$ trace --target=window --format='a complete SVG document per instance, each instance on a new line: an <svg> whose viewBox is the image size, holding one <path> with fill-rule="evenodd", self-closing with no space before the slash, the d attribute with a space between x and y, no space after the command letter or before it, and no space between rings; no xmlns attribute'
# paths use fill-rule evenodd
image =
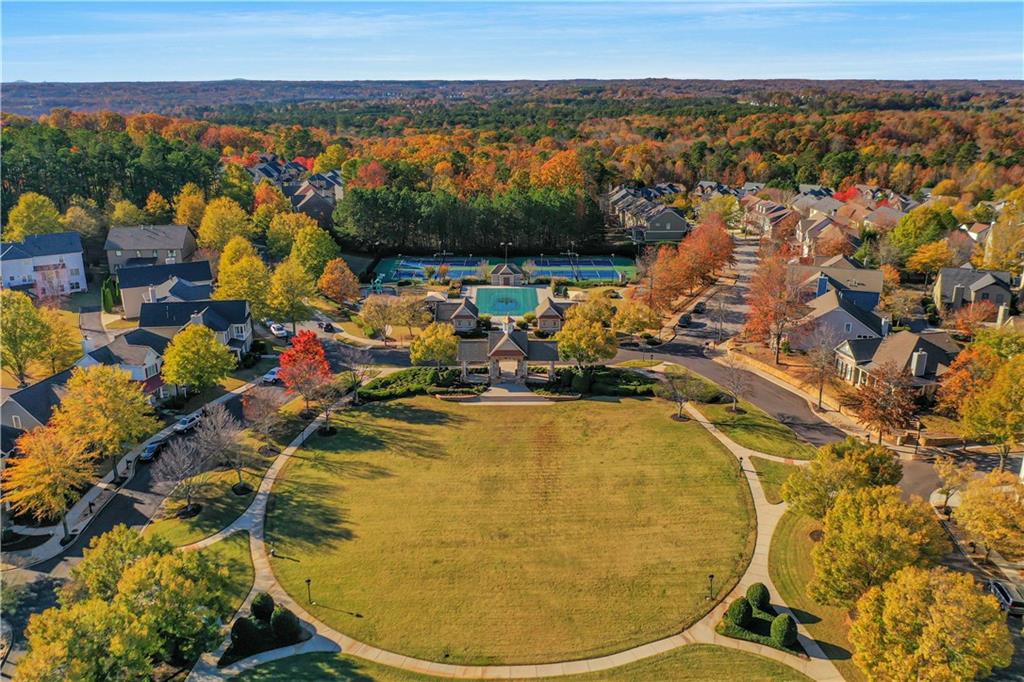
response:
<svg viewBox="0 0 1024 682"><path fill-rule="evenodd" d="M159 256L159 253L157 249L153 249L155 250L152 250L152 257L156 258L157 257Z"/></svg>
<svg viewBox="0 0 1024 682"><path fill-rule="evenodd" d="M76 268L71 268L70 273L73 276L79 276L80 274L80 269Z"/></svg>
<svg viewBox="0 0 1024 682"><path fill-rule="evenodd" d="M150 365L146 365L144 371L146 379L153 377L159 372L159 367L155 364Z"/></svg>
<svg viewBox="0 0 1024 682"><path fill-rule="evenodd" d="M114 255L119 257L123 255L123 252L120 250L116 250Z"/></svg>
<svg viewBox="0 0 1024 682"><path fill-rule="evenodd" d="M70 288L73 292L74 291L80 290L80 283L76 281L70 283Z"/></svg>
<svg viewBox="0 0 1024 682"><path fill-rule="evenodd" d="M243 338L245 334L245 326L240 324L235 324L237 325L233 325L233 330L235 338Z"/></svg>
<svg viewBox="0 0 1024 682"><path fill-rule="evenodd" d="M16 415L11 415L11 420L13 428L22 429L22 422L20 416Z"/></svg>
<svg viewBox="0 0 1024 682"><path fill-rule="evenodd" d="M981 296L981 300L986 301L984 300L989 300L989 293L986 292L982 292Z"/></svg>
<svg viewBox="0 0 1024 682"><path fill-rule="evenodd" d="M142 251L140 250L136 250L136 257L142 257Z"/></svg>
<svg viewBox="0 0 1024 682"><path fill-rule="evenodd" d="M844 331L848 333L852 331L852 323L848 322L844 324Z"/></svg>

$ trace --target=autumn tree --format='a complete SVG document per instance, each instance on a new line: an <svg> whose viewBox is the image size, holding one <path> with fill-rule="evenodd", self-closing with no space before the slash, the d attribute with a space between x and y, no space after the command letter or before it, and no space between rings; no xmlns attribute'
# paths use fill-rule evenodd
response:
<svg viewBox="0 0 1024 682"><path fill-rule="evenodd" d="M205 407L203 417L194 432L193 441L199 457L209 459L217 465L229 467L235 471L238 481L232 488L236 494L245 494L253 490L243 479L243 471L254 462L252 450L241 439L241 425L222 403L213 403Z"/></svg>
<svg viewBox="0 0 1024 682"><path fill-rule="evenodd" d="M69 534L66 516L71 504L80 497L80 491L94 482L94 467L81 442L70 438L50 425L27 431L17 439L17 449L21 455L9 458L3 470L4 498L17 513L30 515L40 522L60 518L65 539Z"/></svg>
<svg viewBox="0 0 1024 682"><path fill-rule="evenodd" d="M66 316L59 310L49 307L43 307L38 310L39 314L47 329L39 359L48 364L51 374L55 374L73 364L82 354L82 347L78 340L79 333L77 328L72 326Z"/></svg>
<svg viewBox="0 0 1024 682"><path fill-rule="evenodd" d="M311 308L304 301L316 293L314 280L301 264L290 257L278 265L271 277L267 301L269 309L276 315L291 323L293 333L297 332L297 321L309 318Z"/></svg>
<svg viewBox="0 0 1024 682"><path fill-rule="evenodd" d="M153 415L152 407L138 382L132 380L130 373L116 366L94 365L86 368L75 368L67 382L61 402L52 415L51 422L66 440L77 443L99 456L111 458L114 477L120 476L116 462L127 446L157 431L160 425Z"/></svg>
<svg viewBox="0 0 1024 682"><path fill-rule="evenodd" d="M836 355L835 350L839 343L839 339L832 327L828 325L815 325L811 337L811 345L806 351L810 378L818 388L817 405L818 410L823 410L823 395L825 387L833 384L837 378Z"/></svg>
<svg viewBox="0 0 1024 682"><path fill-rule="evenodd" d="M291 252L295 238L300 231L306 228L319 228L318 224L312 217L300 212L283 212L274 216L270 222L267 232L267 247L270 254L276 258L284 258Z"/></svg>
<svg viewBox="0 0 1024 682"><path fill-rule="evenodd" d="M291 346L281 353L279 377L289 393L296 393L302 396L305 402L305 409L309 410L309 401L315 398L317 391L333 377L321 342L313 332L303 330L293 338Z"/></svg>
<svg viewBox="0 0 1024 682"><path fill-rule="evenodd" d="M960 504L955 511L955 519L967 532L983 541L988 549L997 548L1009 554L1018 554L1024 551L1024 482L1015 474L1009 471L997 470L970 481L961 492Z"/></svg>
<svg viewBox="0 0 1024 682"><path fill-rule="evenodd" d="M250 210L253 204L255 188L252 177L246 168L236 163L229 163L224 166L219 178L220 190L223 197L229 199L246 211Z"/></svg>
<svg viewBox="0 0 1024 682"><path fill-rule="evenodd" d="M566 314L566 319L571 319L582 320L591 323L598 323L606 327L612 325L615 313L616 312L609 300L603 297L593 297L569 308Z"/></svg>
<svg viewBox="0 0 1024 682"><path fill-rule="evenodd" d="M225 196L214 199L205 208L198 232L198 241L200 246L221 252L232 237L241 236L250 239L256 234L248 214L235 200Z"/></svg>
<svg viewBox="0 0 1024 682"><path fill-rule="evenodd" d="M257 256L245 256L220 268L216 287L212 298L220 300L244 300L250 303L252 315L256 318L264 318L271 312L268 300L271 281L271 275L264 261Z"/></svg>
<svg viewBox="0 0 1024 682"><path fill-rule="evenodd" d="M260 449L261 453L266 454L276 450L272 443L272 436L282 423L282 416L280 411L283 401L280 392L269 386L257 385L245 392L242 397L243 414L251 431L259 436L263 443Z"/></svg>
<svg viewBox="0 0 1024 682"><path fill-rule="evenodd" d="M782 486L782 496L793 510L819 520L824 518L840 493L868 486L896 485L902 478L902 466L896 453L882 446L865 443L853 437L848 437L844 440L819 448L813 460L806 466L800 467L789 476Z"/></svg>
<svg viewBox="0 0 1024 682"><path fill-rule="evenodd" d="M729 351L722 362L725 369L725 378L722 384L732 401L732 405L727 409L734 414L740 411L738 403L750 388L751 376L735 353Z"/></svg>
<svg viewBox="0 0 1024 682"><path fill-rule="evenodd" d="M961 406L988 386L1003 363L1003 359L989 346L976 343L967 347L955 357L946 373L942 375L937 395L940 410L946 414L958 417Z"/></svg>
<svg viewBox="0 0 1024 682"><path fill-rule="evenodd" d="M0 358L5 366L17 377L20 386L25 386L28 368L30 363L44 356L45 344L50 333L50 329L26 293L5 288L0 293Z"/></svg>
<svg viewBox="0 0 1024 682"><path fill-rule="evenodd" d="M157 534L151 533L144 534L124 524L118 524L106 533L93 537L83 552L82 559L71 568L71 578L61 589L61 600L65 603L93 598L109 601L117 594L117 584L126 569L142 557L152 554L164 555L173 550L169 542Z"/></svg>
<svg viewBox="0 0 1024 682"><path fill-rule="evenodd" d="M619 305L612 320L612 329L634 336L648 329L660 329L661 319L657 313L641 300L633 300Z"/></svg>
<svg viewBox="0 0 1024 682"><path fill-rule="evenodd" d="M170 204L162 195L155 191L151 191L148 196L144 207L144 211L146 216L146 222L150 224L166 224L170 219L172 211Z"/></svg>
<svg viewBox="0 0 1024 682"><path fill-rule="evenodd" d="M949 232L956 228L957 221L950 209L940 204L924 204L913 209L901 218L897 224L888 235L889 242L897 249L904 259L908 258L922 245L943 239Z"/></svg>
<svg viewBox="0 0 1024 682"><path fill-rule="evenodd" d="M8 214L6 223L3 228L3 237L5 242L19 242L24 240L27 236L34 235L60 232L64 229L56 205L47 197L34 192L25 192L18 197L17 204L11 208Z"/></svg>
<svg viewBox="0 0 1024 682"><path fill-rule="evenodd" d="M993 669L1007 666L1011 661L1013 646L1005 616L995 598L984 593L970 574L951 571L942 567L927 569L910 566L899 571L884 585L870 588L857 602L855 619L850 629L849 638L854 650L854 662L871 680L970 680L987 678Z"/></svg>
<svg viewBox="0 0 1024 682"><path fill-rule="evenodd" d="M933 464L934 471L939 477L942 483L938 490L944 495L943 507L948 507L950 497L956 492L961 490L975 477L976 467L973 462L958 463L953 456L946 454L938 455Z"/></svg>
<svg viewBox="0 0 1024 682"><path fill-rule="evenodd" d="M90 206L80 205L70 205L61 218L61 222L64 230L76 232L80 235L87 246L91 245L102 246L99 242L105 237L106 231L105 222L101 213L92 201Z"/></svg>
<svg viewBox="0 0 1024 682"><path fill-rule="evenodd" d="M189 390L200 392L212 386L225 377L235 368L236 362L234 354L218 340L214 332L200 323L186 326L174 335L165 350L162 374L167 383L182 386Z"/></svg>
<svg viewBox="0 0 1024 682"><path fill-rule="evenodd" d="M360 316L366 324L379 333L386 347L388 340L388 334L389 328L396 324L399 317L398 307L399 303L397 296L371 295L364 302L360 312Z"/></svg>
<svg viewBox="0 0 1024 682"><path fill-rule="evenodd" d="M1021 254L1024 250L1024 186L1020 186L1005 197L1006 204L991 227L983 257L983 267L998 270L1006 270L1017 274L1021 273Z"/></svg>
<svg viewBox="0 0 1024 682"><path fill-rule="evenodd" d="M326 263L323 273L318 279L317 288L325 297L340 305L348 301L356 300L362 296L358 280L343 258L335 258Z"/></svg>
<svg viewBox="0 0 1024 682"><path fill-rule="evenodd" d="M212 484L211 472L215 467L215 462L207 456L203 456L198 450L194 438L190 437L171 440L153 468L153 476L155 480L175 484L168 495L173 499L184 501L184 506L177 512L180 517L190 517L198 513L202 507L192 501L204 493Z"/></svg>
<svg viewBox="0 0 1024 682"><path fill-rule="evenodd" d="M348 155L343 146L339 144L332 144L326 146L323 152L317 156L316 160L312 169L314 173L326 173L335 170L340 170Z"/></svg>
<svg viewBox="0 0 1024 682"><path fill-rule="evenodd" d="M339 256L340 250L334 239L328 232L317 226L305 226L295 236L289 257L299 263L314 279L319 278L328 262Z"/></svg>
<svg viewBox="0 0 1024 682"><path fill-rule="evenodd" d="M954 329L971 339L979 327L984 323L995 319L997 310L990 301L978 301L959 307L952 311L945 317L944 324Z"/></svg>
<svg viewBox="0 0 1024 682"><path fill-rule="evenodd" d="M804 306L800 304L796 283L790 274L785 258L779 254L772 254L761 261L751 279L747 300L750 309L744 329L746 335L755 339L768 339L775 353L774 360L778 364L784 336L802 316Z"/></svg>
<svg viewBox="0 0 1024 682"><path fill-rule="evenodd" d="M869 588L882 585L899 570L908 566L931 567L950 549L948 540L927 504L918 497L904 503L896 486L873 486L839 492L825 516L823 524L824 538L811 550L815 576L810 589L815 599L825 604L850 605Z"/></svg>
<svg viewBox="0 0 1024 682"><path fill-rule="evenodd" d="M175 197L174 204L174 216L176 224L188 225L193 230L198 230L205 212L206 206L205 198L201 189L193 183L187 183Z"/></svg>
<svg viewBox="0 0 1024 682"><path fill-rule="evenodd" d="M111 208L110 219L111 226L138 226L148 224L149 222L146 212L127 199L123 199L114 203Z"/></svg>
<svg viewBox="0 0 1024 682"><path fill-rule="evenodd" d="M611 359L616 355L617 347L614 333L599 322L592 322L583 317L569 318L555 337L558 342L558 350L561 358L575 361L579 367L593 365L603 360Z"/></svg>
<svg viewBox="0 0 1024 682"><path fill-rule="evenodd" d="M717 215L729 230L735 231L739 228L742 221L742 211L735 196L728 194L720 194L703 201L698 208L698 217L701 222L706 221L710 216Z"/></svg>
<svg viewBox="0 0 1024 682"><path fill-rule="evenodd" d="M910 428L917 410L914 388L907 371L889 362L882 365L874 370L867 382L857 387L849 397L848 404L854 409L860 423L877 432L880 444L884 434L900 429Z"/></svg>
<svg viewBox="0 0 1024 682"><path fill-rule="evenodd" d="M435 322L427 326L410 344L410 360L415 365L434 363L438 368L442 365L450 365L455 362L458 346L458 338L450 324Z"/></svg>
<svg viewBox="0 0 1024 682"><path fill-rule="evenodd" d="M675 403L677 407L676 419L683 419L683 410L687 403L698 398L705 393L705 387L703 381L684 369L672 372L666 372L664 380L655 386L655 393L658 397Z"/></svg>
<svg viewBox="0 0 1024 682"><path fill-rule="evenodd" d="M1016 443L1024 442L1024 355L1017 355L1006 361L998 370L991 381L984 389L973 394L962 404L960 424L965 436L982 439L997 446L999 457L999 470L1004 469L1011 446Z"/></svg>
<svg viewBox="0 0 1024 682"><path fill-rule="evenodd" d="M820 240L815 245L815 255L826 257L831 257L840 255L849 257L853 255L856 250L855 246L846 235L839 231L837 231Z"/></svg>
<svg viewBox="0 0 1024 682"><path fill-rule="evenodd" d="M276 186L264 179L257 184L254 190L254 208L258 208L262 206L270 206L277 213L291 210L290 202L281 190Z"/></svg>
<svg viewBox="0 0 1024 682"><path fill-rule="evenodd" d="M910 270L924 273L926 277L926 284L943 268L952 267L955 261L955 254L944 239L926 243L918 247L907 260L906 267Z"/></svg>
<svg viewBox="0 0 1024 682"><path fill-rule="evenodd" d="M231 238L225 245L221 252L218 262L218 270L235 263L243 258L250 257L259 257L258 253L250 241L245 237L239 235Z"/></svg>

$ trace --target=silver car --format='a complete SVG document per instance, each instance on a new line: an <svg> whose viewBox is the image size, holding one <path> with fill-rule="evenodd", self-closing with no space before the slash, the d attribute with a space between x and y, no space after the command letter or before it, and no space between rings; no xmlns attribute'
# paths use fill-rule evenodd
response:
<svg viewBox="0 0 1024 682"><path fill-rule="evenodd" d="M988 580L988 590L995 596L1003 610L1014 616L1024 616L1024 596L1020 587L1006 581L992 580Z"/></svg>

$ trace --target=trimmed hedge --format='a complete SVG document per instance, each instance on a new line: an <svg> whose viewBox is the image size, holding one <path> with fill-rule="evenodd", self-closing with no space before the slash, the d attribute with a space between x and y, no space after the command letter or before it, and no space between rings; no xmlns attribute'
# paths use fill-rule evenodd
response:
<svg viewBox="0 0 1024 682"><path fill-rule="evenodd" d="M749 601L745 597L740 597L731 603L725 615L725 619L730 623L741 628L745 628L749 625L753 615L753 610Z"/></svg>
<svg viewBox="0 0 1024 682"><path fill-rule="evenodd" d="M218 661L218 665L225 666L243 658L262 652L297 643L309 637L295 614L288 609L279 605L275 606L273 598L268 593L258 593L251 604L252 617L239 617L232 625L230 633L230 645Z"/></svg>
<svg viewBox="0 0 1024 682"><path fill-rule="evenodd" d="M558 368L546 387L553 392L563 392L570 391L575 393L624 397L652 395L658 380L627 370L602 366L594 368Z"/></svg>
<svg viewBox="0 0 1024 682"><path fill-rule="evenodd" d="M779 614L773 619L770 630L772 638L779 646L789 648L793 646L797 640L797 627L793 618L788 614Z"/></svg>
<svg viewBox="0 0 1024 682"><path fill-rule="evenodd" d="M270 622L273 633L277 646L283 646L296 643L302 639L303 631L300 621L295 614L285 607L279 605L274 608Z"/></svg>
<svg viewBox="0 0 1024 682"><path fill-rule="evenodd" d="M254 598L250 607L252 615L255 619L265 622L269 622L275 609L275 604L273 598L267 592L260 592Z"/></svg>
<svg viewBox="0 0 1024 682"><path fill-rule="evenodd" d="M369 402L395 399L415 395L462 394L479 393L486 389L486 386L475 384L470 385L462 384L460 371L455 369L424 367L414 367L372 380L359 390L359 397L363 400Z"/></svg>
<svg viewBox="0 0 1024 682"><path fill-rule="evenodd" d="M770 594L766 586L761 583L754 583L746 590L746 599L750 602L751 606L762 611L767 611L770 606Z"/></svg>

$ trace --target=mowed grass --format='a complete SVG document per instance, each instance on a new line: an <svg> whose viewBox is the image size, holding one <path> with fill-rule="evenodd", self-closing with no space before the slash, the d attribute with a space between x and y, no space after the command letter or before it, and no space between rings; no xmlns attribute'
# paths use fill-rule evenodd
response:
<svg viewBox="0 0 1024 682"><path fill-rule="evenodd" d="M710 404L698 403L694 406L708 419L739 445L768 454L795 459L805 460L813 458L815 451L813 447L799 440L795 432L787 426L778 422L758 408L744 401L740 401L739 405L741 412L737 414L730 412L731 404Z"/></svg>
<svg viewBox="0 0 1024 682"><path fill-rule="evenodd" d="M750 461L757 473L767 500L771 504L777 504L782 502L781 487L790 474L797 470L797 466L778 462L759 457L751 456Z"/></svg>
<svg viewBox="0 0 1024 682"><path fill-rule="evenodd" d="M579 658L613 652L669 635L699 619L712 604L705 600L708 573L715 573L719 595L727 593L750 560L754 526L749 490L740 482L737 462L699 424L674 422L665 403L651 400L592 400L541 406L459 405L422 397L364 407L336 415L337 434L328 438L314 435L289 463L276 484L267 523L268 540L277 552L272 567L283 586L306 606L306 577L312 578L313 614L342 632L384 648L427 659L455 663L528 663Z"/></svg>
<svg viewBox="0 0 1024 682"><path fill-rule="evenodd" d="M808 593L808 585L815 576L811 559L811 550L814 545L812 534L821 529L820 524L810 517L789 511L781 519L775 531L770 548L769 567L771 578L784 600L792 609L800 622L804 624L812 637L816 639L848 682L859 682L866 679L851 659L852 649L848 641L849 619L846 609L818 604Z"/></svg>
<svg viewBox="0 0 1024 682"><path fill-rule="evenodd" d="M810 678L778 662L756 655L712 645L691 645L680 649L608 671L557 678L571 682L663 682L670 680L677 682L707 682L723 680L733 680L747 682L807 682ZM234 678L240 682L259 682L284 679L293 682L319 682L325 680L348 682L428 682L437 678L403 671L341 654L315 653L286 658L259 666Z"/></svg>
<svg viewBox="0 0 1024 682"><path fill-rule="evenodd" d="M254 580L254 572L249 545L249 534L243 531L231 535L199 551L227 567L229 574L229 583L225 592L228 599L228 608L222 616L225 621L231 618L239 608L252 588Z"/></svg>

